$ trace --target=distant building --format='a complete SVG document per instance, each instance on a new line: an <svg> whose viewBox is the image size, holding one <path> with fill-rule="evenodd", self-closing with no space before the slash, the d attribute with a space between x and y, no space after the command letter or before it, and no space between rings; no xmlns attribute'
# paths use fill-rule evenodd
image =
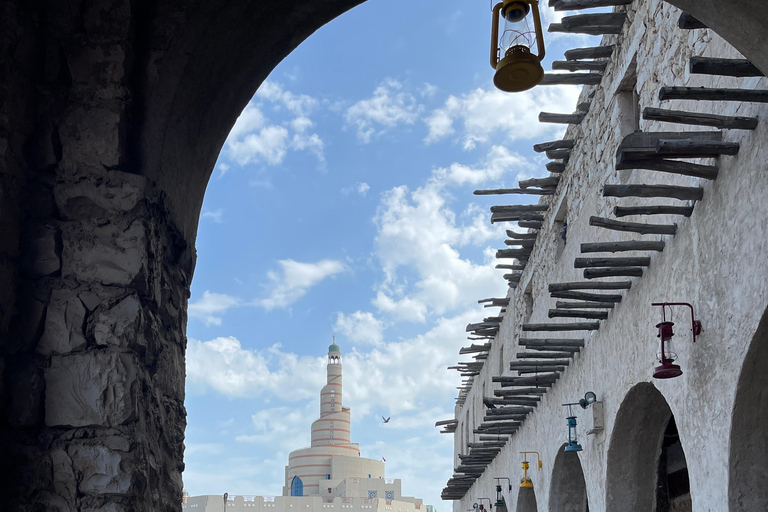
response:
<svg viewBox="0 0 768 512"><path fill-rule="evenodd" d="M335 341L328 349L327 382L320 393L320 417L311 424L311 446L291 452L285 471L285 483L282 496L273 497L233 495L226 498L226 512L300 512L415 512L424 509L433 512L432 506L424 507L421 499L401 496L401 480L385 478L385 462L361 457L358 444L351 442L350 408L343 406L341 351ZM224 495L188 496L182 510L198 512L225 512Z"/></svg>

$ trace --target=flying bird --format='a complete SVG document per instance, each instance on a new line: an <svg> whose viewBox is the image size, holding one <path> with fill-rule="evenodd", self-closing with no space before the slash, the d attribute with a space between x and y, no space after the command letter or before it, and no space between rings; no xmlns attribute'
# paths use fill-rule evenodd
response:
<svg viewBox="0 0 768 512"><path fill-rule="evenodd" d="M382 416L383 423L388 423L390 421L391 417L388 417L386 418Z"/></svg>

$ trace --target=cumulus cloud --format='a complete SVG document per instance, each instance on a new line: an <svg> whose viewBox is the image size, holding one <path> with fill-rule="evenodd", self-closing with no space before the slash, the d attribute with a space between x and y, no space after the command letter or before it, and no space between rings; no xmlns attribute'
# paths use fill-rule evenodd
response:
<svg viewBox="0 0 768 512"><path fill-rule="evenodd" d="M387 79L375 89L371 98L359 101L347 109L346 116L346 122L355 128L359 140L364 144L370 143L374 136L382 134L387 130L403 124L412 125L418 120L421 109L413 94L405 90L402 83L393 79Z"/></svg>
<svg viewBox="0 0 768 512"><path fill-rule="evenodd" d="M348 315L341 312L337 313L337 320L335 326L335 330L354 342L365 344L380 345L383 341L383 323L375 317L372 313L368 312L357 311Z"/></svg>
<svg viewBox="0 0 768 512"><path fill-rule="evenodd" d="M201 215L202 218L208 218L212 219L216 223L223 223L223 209L218 209L214 211L203 211Z"/></svg>
<svg viewBox="0 0 768 512"><path fill-rule="evenodd" d="M538 122L539 111L570 112L574 110L580 89L576 86L549 86L535 88L522 93L510 94L494 89L485 89L479 88L459 96L450 95L442 107L433 111L426 117L425 122L428 128L428 134L424 141L429 144L453 135L459 130L458 139L464 148L468 150L474 149L479 142L489 142L493 133L502 132L508 141L534 138L547 134L555 134L564 131L563 127L544 124ZM456 124L461 125L457 130Z"/></svg>
<svg viewBox="0 0 768 512"><path fill-rule="evenodd" d="M242 112L232 129L225 144L225 155L241 166L256 163L265 163L271 165L278 165L282 163L289 151L310 151L320 163L324 164L324 144L318 133L311 133L314 124L309 115L317 106L318 100L306 95L297 95L283 89L280 84L270 81L265 81L249 104ZM272 122L265 113L265 109L269 109L284 120L278 123Z"/></svg>
<svg viewBox="0 0 768 512"><path fill-rule="evenodd" d="M189 303L188 312L190 318L194 318L203 321L206 326L217 325L222 325L222 320L221 315L231 308L240 305L241 301L236 297L224 294L214 293L206 290L200 299L193 303Z"/></svg>
<svg viewBox="0 0 768 512"><path fill-rule="evenodd" d="M304 296L310 288L318 284L325 279L340 273L346 268L339 260L324 260L314 263L303 263L289 259L278 261L280 271L271 271L267 273L268 281L268 296L255 302L266 310L286 308Z"/></svg>
<svg viewBox="0 0 768 512"><path fill-rule="evenodd" d="M340 190L342 194L347 195L354 191L361 195L361 196L365 197L370 189L370 184L363 182L357 182L354 186L344 187Z"/></svg>

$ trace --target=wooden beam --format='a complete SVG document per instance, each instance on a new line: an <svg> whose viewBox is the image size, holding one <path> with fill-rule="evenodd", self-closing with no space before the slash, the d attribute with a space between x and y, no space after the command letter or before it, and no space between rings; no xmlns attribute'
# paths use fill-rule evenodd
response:
<svg viewBox="0 0 768 512"><path fill-rule="evenodd" d="M573 358L574 354L570 352L554 353L540 353L518 352L515 356L519 359L554 359Z"/></svg>
<svg viewBox="0 0 768 512"><path fill-rule="evenodd" d="M527 189L513 188L511 189L499 189L477 190L474 191L474 195L493 195L516 194L550 195L553 195L555 190L554 188L550 189Z"/></svg>
<svg viewBox="0 0 768 512"><path fill-rule="evenodd" d="M500 387L521 387L528 386L551 387L560 375L558 374L552 374L552 376L548 377L544 375L538 375L534 377L516 377L516 381L503 382Z"/></svg>
<svg viewBox="0 0 768 512"><path fill-rule="evenodd" d="M509 246L513 246L511 245L526 247L528 248L533 247L536 241L535 239L530 240L507 239L504 243Z"/></svg>
<svg viewBox="0 0 768 512"><path fill-rule="evenodd" d="M533 346L528 346L524 348L536 351L555 352L571 352L575 353L580 352L581 349L577 347L572 347L556 345L537 345Z"/></svg>
<svg viewBox="0 0 768 512"><path fill-rule="evenodd" d="M549 209L549 205L543 204L531 204L527 205L501 205L491 206L489 210L493 213L502 212L544 212Z"/></svg>
<svg viewBox="0 0 768 512"><path fill-rule="evenodd" d="M479 299L477 302L481 304L490 302L495 303L504 303L502 304L508 305L510 301L510 299L506 297L502 297L504 298L491 298Z"/></svg>
<svg viewBox="0 0 768 512"><path fill-rule="evenodd" d="M688 30L697 29L703 29L708 28L707 26L690 14L686 12L682 12L678 21L678 25L680 29Z"/></svg>
<svg viewBox="0 0 768 512"><path fill-rule="evenodd" d="M526 228L537 229L535 230L541 229L542 225L542 222L538 221L519 221L518 224L521 228Z"/></svg>
<svg viewBox="0 0 768 512"><path fill-rule="evenodd" d="M642 234L661 234L672 235L676 234L677 224L660 224L638 223L622 222L600 217L592 216L589 220L590 226L599 227L612 230L631 232Z"/></svg>
<svg viewBox="0 0 768 512"><path fill-rule="evenodd" d="M494 395L497 396L507 397L510 396L533 395L541 395L546 394L546 391L547 390L535 387L530 388L524 388L512 390L494 390Z"/></svg>
<svg viewBox="0 0 768 512"><path fill-rule="evenodd" d="M538 332L545 331L549 332L562 331L568 331L585 330L589 331L598 330L600 326L600 322L575 322L571 323L556 323L534 324L522 324L522 331L527 332Z"/></svg>
<svg viewBox="0 0 768 512"><path fill-rule="evenodd" d="M646 107L643 111L643 119L681 124L701 126L710 126L722 129L735 129L754 130L758 124L758 119L755 117L727 116L711 114Z"/></svg>
<svg viewBox="0 0 768 512"><path fill-rule="evenodd" d="M445 420L437 421L435 424L436 427L450 424L454 424L458 423L458 420L454 418L454 419Z"/></svg>
<svg viewBox="0 0 768 512"><path fill-rule="evenodd" d="M659 100L664 101L677 99L686 100L755 102L762 103L768 102L768 90L757 90L697 87L660 87Z"/></svg>
<svg viewBox="0 0 768 512"><path fill-rule="evenodd" d="M518 344L529 348L537 346L543 346L552 345L583 348L585 340L582 338L518 338Z"/></svg>
<svg viewBox="0 0 768 512"><path fill-rule="evenodd" d="M601 7L627 5L631 4L633 0L559 0L554 3L554 9L557 11L562 11L586 9Z"/></svg>
<svg viewBox="0 0 768 512"><path fill-rule="evenodd" d="M575 282L555 283L549 284L548 288L550 292L568 291L572 290L595 289L613 290L622 289L631 289L631 281L617 281L615 282L603 282L599 283L591 282ZM600 245L598 244L582 244L581 252L610 252L608 251L584 251L584 245ZM611 244L620 243L620 242L609 243Z"/></svg>
<svg viewBox="0 0 768 512"><path fill-rule="evenodd" d="M622 276L623 277L642 277L643 273L643 269L640 267L618 267L616 268L593 268L585 269L583 273L585 279L594 279L598 278Z"/></svg>
<svg viewBox="0 0 768 512"><path fill-rule="evenodd" d="M552 298L556 298L600 302L614 303L621 302L622 298L622 295L614 294L602 294L574 291L552 291L550 294Z"/></svg>
<svg viewBox="0 0 768 512"><path fill-rule="evenodd" d="M574 262L574 268L614 267L626 267L637 266L646 267L650 265L650 257L606 257L602 258L576 258Z"/></svg>
<svg viewBox="0 0 768 512"><path fill-rule="evenodd" d="M694 207L692 206L674 206L660 205L658 206L630 207L623 207L615 206L613 212L614 216L619 217L623 217L633 215L660 215L664 214L679 215L687 217L691 217Z"/></svg>
<svg viewBox="0 0 768 512"><path fill-rule="evenodd" d="M583 120L586 115L582 113L570 114L565 114L544 112L540 112L538 118L539 122L546 123L572 124L579 125Z"/></svg>
<svg viewBox="0 0 768 512"><path fill-rule="evenodd" d="M570 157L571 151L570 149L557 149L555 150L550 150L546 152L546 157L555 160L561 159L566 161Z"/></svg>
<svg viewBox="0 0 768 512"><path fill-rule="evenodd" d="M608 252L612 253L628 251L651 251L662 252L665 247L665 241L639 241L600 242L594 243L581 243L581 253ZM630 282L628 280L626 283L628 290ZM600 283L603 284L614 284L612 283Z"/></svg>
<svg viewBox="0 0 768 512"><path fill-rule="evenodd" d="M535 367L520 368L516 368L511 371L516 371L520 376L524 375L541 373L542 371L553 372L561 372L565 371L565 367L561 366L541 368L533 366Z"/></svg>
<svg viewBox="0 0 768 512"><path fill-rule="evenodd" d="M587 113L590 109L592 101L590 100L588 101L582 102L577 104L577 111L584 113Z"/></svg>
<svg viewBox="0 0 768 512"><path fill-rule="evenodd" d="M600 83L602 79L602 73L597 73L587 72L585 73L545 73L543 78L538 85L596 85Z"/></svg>
<svg viewBox="0 0 768 512"><path fill-rule="evenodd" d="M676 158L715 158L722 155L736 155L740 147L739 143L726 141L712 142L702 142L694 140L674 140L660 139L657 146L657 153L661 155L675 155Z"/></svg>
<svg viewBox="0 0 768 512"><path fill-rule="evenodd" d="M717 179L719 168L715 165L706 165L676 160L671 160L659 157L659 155L639 159L626 159L616 163L616 170L639 169L643 169L695 177L712 180Z"/></svg>
<svg viewBox="0 0 768 512"><path fill-rule="evenodd" d="M658 154L658 142L662 139L690 139L700 141L722 141L722 131L698 131L694 132L634 132L624 137L620 143L616 153L616 161L617 165L627 160L656 159L663 157ZM664 155L665 158L674 158L669 155ZM686 157L681 154L680 158Z"/></svg>
<svg viewBox="0 0 768 512"><path fill-rule="evenodd" d="M614 308L614 304L605 302L582 301L570 302L560 301L556 301L556 308L561 309L579 309L583 308L600 309L610 309Z"/></svg>
<svg viewBox="0 0 768 512"><path fill-rule="evenodd" d="M510 230L506 230L507 237L518 239L525 239L532 240L537 238L538 234L536 233L520 233Z"/></svg>
<svg viewBox="0 0 768 512"><path fill-rule="evenodd" d="M609 60L583 61L569 61L554 61L552 64L552 70L577 71L594 71L603 72L607 66Z"/></svg>
<svg viewBox="0 0 768 512"><path fill-rule="evenodd" d="M690 187L666 185L657 185L632 184L628 185L603 185L603 197L631 197L652 198L661 197L678 199L683 200L701 200L703 197L703 188L699 187Z"/></svg>
<svg viewBox="0 0 768 512"><path fill-rule="evenodd" d="M568 61L572 61L584 59L592 59L607 58L611 56L615 45L606 45L604 46L588 47L573 49L565 51L564 56Z"/></svg>
<svg viewBox="0 0 768 512"><path fill-rule="evenodd" d="M736 77L744 77L765 76L762 72L747 59L730 59L695 56L690 58L689 65L689 71L693 74L701 74Z"/></svg>
<svg viewBox="0 0 768 512"><path fill-rule="evenodd" d="M533 147L534 151L540 153L560 149L572 149L575 143L574 139L562 139L560 140L552 141L543 143L535 144Z"/></svg>
<svg viewBox="0 0 768 512"><path fill-rule="evenodd" d="M524 270L526 266L527 265L521 264L499 264L495 266L496 269L515 270Z"/></svg>
<svg viewBox="0 0 768 512"><path fill-rule="evenodd" d="M545 166L548 171L552 173L560 173L564 172L565 168L565 163L559 162L548 162Z"/></svg>
<svg viewBox="0 0 768 512"><path fill-rule="evenodd" d="M497 213L493 213L490 220L491 224L502 222L534 221L543 221L545 217L541 214L525 212L499 212Z"/></svg>
<svg viewBox="0 0 768 512"><path fill-rule="evenodd" d="M530 255L531 251L528 249L501 249L496 251L496 258L515 258L526 257Z"/></svg>
<svg viewBox="0 0 768 512"><path fill-rule="evenodd" d="M556 187L560 180L560 176L550 176L552 177L539 178L535 178L524 180L519 181L519 187L526 189L531 187L548 188L552 188Z"/></svg>
<svg viewBox="0 0 768 512"><path fill-rule="evenodd" d="M528 367L537 367L566 366L570 364L570 360L542 359L544 360L510 361L510 369L515 370L519 368Z"/></svg>
<svg viewBox="0 0 768 512"><path fill-rule="evenodd" d="M491 343L487 343L482 345L475 345L473 344L468 347L462 347L459 351L459 355L482 352L488 352L491 348Z"/></svg>
<svg viewBox="0 0 768 512"><path fill-rule="evenodd" d="M608 312L604 311L586 311L567 309L550 309L548 312L548 318L577 318L592 319L605 320L608 316Z"/></svg>
<svg viewBox="0 0 768 512"><path fill-rule="evenodd" d="M503 277L505 280L517 282L520 280L522 273L510 273L508 274L504 274Z"/></svg>

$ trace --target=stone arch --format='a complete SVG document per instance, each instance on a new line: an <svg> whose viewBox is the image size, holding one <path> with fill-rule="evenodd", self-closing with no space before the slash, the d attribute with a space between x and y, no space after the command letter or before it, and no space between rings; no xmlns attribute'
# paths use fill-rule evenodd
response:
<svg viewBox="0 0 768 512"><path fill-rule="evenodd" d="M690 510L691 504L687 465L671 409L662 394L650 383L641 383L634 386L626 395L617 415L607 455L606 512L644 512L669 510L670 504L674 504L676 510Z"/></svg>
<svg viewBox="0 0 768 512"><path fill-rule="evenodd" d="M554 461L550 486L549 505L550 512L589 512L589 507L585 480L578 452L564 452L565 443L560 449Z"/></svg>
<svg viewBox="0 0 768 512"><path fill-rule="evenodd" d="M515 512L537 512L537 502L534 488L519 488L517 502Z"/></svg>
<svg viewBox="0 0 768 512"><path fill-rule="evenodd" d="M732 512L745 512L768 509L768 487L766 483L768 476L768 308L763 316L746 355L736 390L730 440L729 473L729 507Z"/></svg>

